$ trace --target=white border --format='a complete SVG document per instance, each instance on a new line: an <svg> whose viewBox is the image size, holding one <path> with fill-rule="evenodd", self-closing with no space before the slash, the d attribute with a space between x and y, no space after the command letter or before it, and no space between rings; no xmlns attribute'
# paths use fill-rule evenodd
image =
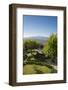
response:
<svg viewBox="0 0 68 90"><path fill-rule="evenodd" d="M17 69L16 73L17 71L17 76L16 81L19 82L29 82L40 81L44 81L59 80L63 80L63 56L64 58L63 53L63 45L64 47L63 40L63 27L64 29L63 24L63 11L61 10L62 11L56 10L46 10L42 9L44 10L38 9L34 9L22 8L18 8L17 11L17 26L16 24L17 28ZM23 33L23 17L24 13L26 15L35 15L50 16L57 16L58 17L57 30L58 35L57 33L58 41L58 58L57 56L58 62L58 68L57 66L58 70L58 73L50 74L45 74L31 75L24 75L22 74L23 70L23 46L22 48L23 44L23 40L22 39L23 35L22 37Z"/></svg>

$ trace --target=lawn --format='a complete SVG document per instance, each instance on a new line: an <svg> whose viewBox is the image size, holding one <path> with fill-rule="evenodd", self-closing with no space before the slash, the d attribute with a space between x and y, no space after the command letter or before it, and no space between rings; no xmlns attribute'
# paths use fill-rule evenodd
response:
<svg viewBox="0 0 68 90"><path fill-rule="evenodd" d="M23 73L24 75L33 74L38 74L51 73L56 71L52 68L48 68L50 67L40 65L32 64L27 64L25 65L24 65L23 69Z"/></svg>

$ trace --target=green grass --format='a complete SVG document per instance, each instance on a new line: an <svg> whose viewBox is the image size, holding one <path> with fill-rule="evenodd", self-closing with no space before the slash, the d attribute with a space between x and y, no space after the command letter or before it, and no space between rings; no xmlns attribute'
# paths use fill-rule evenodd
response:
<svg viewBox="0 0 68 90"><path fill-rule="evenodd" d="M24 65L23 69L23 73L24 75L33 74L40 74L49 73L53 73L53 68L48 68L50 67L40 65L32 64L28 64Z"/></svg>
<svg viewBox="0 0 68 90"><path fill-rule="evenodd" d="M46 66L36 65L35 68L36 72L37 71L41 71L41 73L50 73L51 71L51 69ZM38 73L39 72L37 72L37 73Z"/></svg>
<svg viewBox="0 0 68 90"><path fill-rule="evenodd" d="M36 72L34 69L34 65L32 65L26 64L28 65L24 65L23 74L35 74Z"/></svg>

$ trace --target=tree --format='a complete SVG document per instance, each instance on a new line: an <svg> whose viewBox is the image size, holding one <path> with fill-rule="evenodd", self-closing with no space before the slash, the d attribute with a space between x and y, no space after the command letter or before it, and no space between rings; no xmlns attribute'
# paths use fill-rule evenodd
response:
<svg viewBox="0 0 68 90"><path fill-rule="evenodd" d="M37 41L31 40L26 40L24 43L24 47L26 50L31 49L35 49L39 48L39 43Z"/></svg>
<svg viewBox="0 0 68 90"><path fill-rule="evenodd" d="M24 61L29 59L33 57L36 52L33 50L39 48L39 43L37 41L31 40L27 40L25 41L24 42L23 48L24 56Z"/></svg>
<svg viewBox="0 0 68 90"><path fill-rule="evenodd" d="M57 35L56 34L52 34L49 38L46 44L44 45L43 52L46 56L50 57L53 62L56 62L57 54Z"/></svg>

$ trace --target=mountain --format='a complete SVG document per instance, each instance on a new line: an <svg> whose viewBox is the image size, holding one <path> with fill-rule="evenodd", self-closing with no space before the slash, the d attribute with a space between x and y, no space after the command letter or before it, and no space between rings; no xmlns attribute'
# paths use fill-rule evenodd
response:
<svg viewBox="0 0 68 90"><path fill-rule="evenodd" d="M35 36L33 37L24 37L24 40L35 40L39 42L41 44L45 44L47 42L48 38L48 37L39 36Z"/></svg>

